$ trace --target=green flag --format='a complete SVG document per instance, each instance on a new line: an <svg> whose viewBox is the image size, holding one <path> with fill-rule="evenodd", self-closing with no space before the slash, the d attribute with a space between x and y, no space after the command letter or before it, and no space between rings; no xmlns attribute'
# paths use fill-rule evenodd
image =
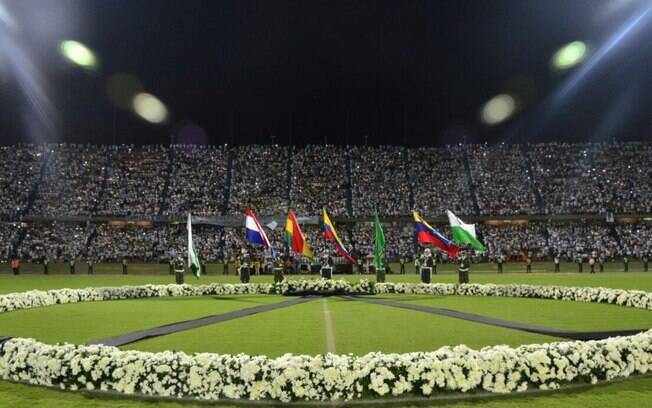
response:
<svg viewBox="0 0 652 408"><path fill-rule="evenodd" d="M449 210L447 210L447 213L451 227L454 241L459 244L468 244L478 251L484 253L486 250L485 246L476 238L475 224L466 224Z"/></svg>
<svg viewBox="0 0 652 408"><path fill-rule="evenodd" d="M193 241L192 234L192 224L191 215L189 212L187 221L188 243L188 266L192 271L194 275L198 278L201 276L201 267L199 259L197 255Z"/></svg>
<svg viewBox="0 0 652 408"><path fill-rule="evenodd" d="M384 233L376 211L374 220L375 236L375 244L374 261L374 265L377 270L383 268L383 262L385 243L385 238Z"/></svg>

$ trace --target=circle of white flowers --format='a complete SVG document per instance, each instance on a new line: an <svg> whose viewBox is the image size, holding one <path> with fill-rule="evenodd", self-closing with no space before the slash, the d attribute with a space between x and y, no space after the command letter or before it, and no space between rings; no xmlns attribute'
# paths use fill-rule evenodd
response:
<svg viewBox="0 0 652 408"><path fill-rule="evenodd" d="M72 390L97 390L162 397L191 398L204 400L235 399L292 401L297 400L348 400L367 397L411 395L430 397L453 392L485 391L499 393L520 392L531 388L554 389L568 383L589 383L647 373L652 365L652 330L635 335L596 341L569 341L511 347L493 346L475 350L465 346L443 347L435 351L398 354L371 353L361 356L328 354L315 356L287 354L277 358L261 356L197 353L124 351L114 347L65 344L52 345L25 338L12 338L0 345L0 378L8 380ZM520 297L603 303L652 310L652 293L620 289L523 285L374 283L365 280L355 283L339 280L299 280L273 284L154 285L38 291L0 295L0 313L57 304L152 297L255 294L281 294L294 291L337 291L345 293L410 294Z"/></svg>

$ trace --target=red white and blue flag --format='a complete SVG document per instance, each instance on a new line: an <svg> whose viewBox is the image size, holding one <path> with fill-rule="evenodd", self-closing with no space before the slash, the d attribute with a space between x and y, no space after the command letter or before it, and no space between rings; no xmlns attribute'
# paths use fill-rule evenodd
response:
<svg viewBox="0 0 652 408"><path fill-rule="evenodd" d="M460 250L460 247L437 231L418 215L417 211L413 211L413 215L417 236L418 242L422 244L432 244L448 253L449 256L454 258Z"/></svg>
<svg viewBox="0 0 652 408"><path fill-rule="evenodd" d="M263 228L255 216L252 210L248 209L246 212L246 220L245 224L246 230L246 240L254 244L261 245L266 249L270 249L273 258L275 256L275 252Z"/></svg>

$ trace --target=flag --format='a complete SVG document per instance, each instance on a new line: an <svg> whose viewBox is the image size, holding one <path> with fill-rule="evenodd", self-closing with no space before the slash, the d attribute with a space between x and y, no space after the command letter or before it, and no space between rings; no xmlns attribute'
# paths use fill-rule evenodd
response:
<svg viewBox="0 0 652 408"><path fill-rule="evenodd" d="M417 234L418 242L422 244L427 243L433 244L448 253L449 257L455 257L461 248L445 237L428 224L427 222L420 217L416 211L413 211L413 217Z"/></svg>
<svg viewBox="0 0 652 408"><path fill-rule="evenodd" d="M285 230L289 248L294 252L304 256L312 258L313 254L303 234L299 224L293 211L289 211L288 213Z"/></svg>
<svg viewBox="0 0 652 408"><path fill-rule="evenodd" d="M375 237L375 241L374 264L376 270L383 268L383 262L385 246L385 238L383 230L379 220L377 212L376 211L374 221Z"/></svg>
<svg viewBox="0 0 652 408"><path fill-rule="evenodd" d="M261 245L266 249L270 249L272 258L276 258L276 253L271 245L263 228L255 216L252 210L248 209L246 212L245 229L246 227L246 240L254 244Z"/></svg>
<svg viewBox="0 0 652 408"><path fill-rule="evenodd" d="M323 209L324 235L325 238L333 242L339 254L352 264L356 264L356 261L351 256L344 246L337 233L325 209Z"/></svg>
<svg viewBox="0 0 652 408"><path fill-rule="evenodd" d="M481 252L485 252L486 250L485 246L477 239L476 232L474 224L466 224L449 210L447 210L447 213L451 227L454 241L459 244L469 244L475 249Z"/></svg>
<svg viewBox="0 0 652 408"><path fill-rule="evenodd" d="M192 218L190 213L188 213L187 224L188 240L188 266L196 277L199 278L201 275L201 267L199 259L193 242L192 233Z"/></svg>

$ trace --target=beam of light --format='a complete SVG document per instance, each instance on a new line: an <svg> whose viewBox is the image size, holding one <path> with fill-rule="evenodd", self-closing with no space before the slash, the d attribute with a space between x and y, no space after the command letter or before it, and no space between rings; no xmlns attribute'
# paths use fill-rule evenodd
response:
<svg viewBox="0 0 652 408"><path fill-rule="evenodd" d="M0 58L5 63L9 73L10 81L15 82L25 97L25 105L23 109L23 120L25 124L25 131L32 142L41 143L56 138L58 127L58 113L49 96L45 79L40 70L28 53L28 48L21 44L19 34L14 29L18 24L7 24L6 21L15 21L5 7L0 2L4 15L0 22Z"/></svg>
<svg viewBox="0 0 652 408"><path fill-rule="evenodd" d="M508 94L499 94L488 101L483 107L481 111L481 120L488 125L495 125L500 123L511 117L514 112L516 107L516 103L513 97Z"/></svg>
<svg viewBox="0 0 652 408"><path fill-rule="evenodd" d="M551 65L554 70L565 70L577 65L585 60L588 55L588 47L583 41L574 41L560 48L553 56L551 60Z"/></svg>
<svg viewBox="0 0 652 408"><path fill-rule="evenodd" d="M85 45L80 42L71 40L67 40L60 43L60 52L67 60L77 65L87 69L95 69L97 66L97 59L93 51Z"/></svg>
<svg viewBox="0 0 652 408"><path fill-rule="evenodd" d="M157 98L155 96L148 93L139 93L133 97L133 106L134 110L140 117L149 122L157 124L162 123L167 119L168 114L167 109L163 103Z"/></svg>
<svg viewBox="0 0 652 408"><path fill-rule="evenodd" d="M614 49L632 37L637 30L645 26L644 22L652 13L652 3L629 19L622 25L587 59L583 65L573 72L535 109L512 128L504 137L504 141L509 141L521 134L526 133L534 138L542 131L549 120L571 101L573 94L577 93L589 78L611 54Z"/></svg>

